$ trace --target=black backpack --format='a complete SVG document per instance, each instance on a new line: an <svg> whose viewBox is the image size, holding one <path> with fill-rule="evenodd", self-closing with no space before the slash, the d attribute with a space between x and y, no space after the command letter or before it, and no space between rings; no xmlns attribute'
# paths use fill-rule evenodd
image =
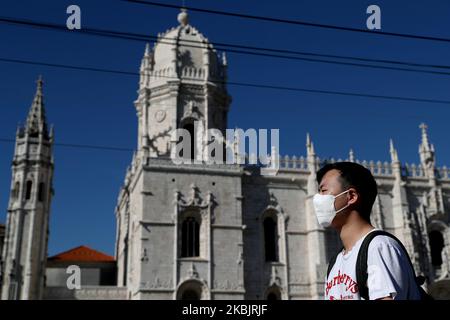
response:
<svg viewBox="0 0 450 320"><path fill-rule="evenodd" d="M380 230L376 230L371 232L366 236L361 245L358 255L356 263L356 281L358 285L360 296L366 300L369 300L369 291L367 285L368 276L367 271L367 266L368 250L370 242L378 235L384 235L392 238L397 241L408 258L408 260L412 269L422 300L435 300L420 286L425 283L425 278L422 276L416 276L413 265L407 252L403 244L393 235L387 232ZM331 259L328 266L327 275L327 279L334 265L338 255L342 250L341 250Z"/></svg>

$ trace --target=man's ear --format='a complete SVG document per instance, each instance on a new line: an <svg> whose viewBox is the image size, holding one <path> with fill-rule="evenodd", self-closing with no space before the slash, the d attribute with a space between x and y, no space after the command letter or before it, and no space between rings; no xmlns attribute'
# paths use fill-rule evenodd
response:
<svg viewBox="0 0 450 320"><path fill-rule="evenodd" d="M348 197L348 205L354 204L359 200L360 196L356 189L354 188L349 188Z"/></svg>

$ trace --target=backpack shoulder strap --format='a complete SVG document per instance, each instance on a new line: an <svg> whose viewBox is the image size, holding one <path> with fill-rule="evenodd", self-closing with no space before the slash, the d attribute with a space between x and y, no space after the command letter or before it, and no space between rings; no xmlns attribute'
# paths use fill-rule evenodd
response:
<svg viewBox="0 0 450 320"><path fill-rule="evenodd" d="M369 291L367 285L368 276L367 271L368 249L371 241L378 235L384 235L392 237L394 236L382 230L375 230L367 234L362 243L358 253L356 264L356 279L360 296L366 300L369 300Z"/></svg>
<svg viewBox="0 0 450 320"><path fill-rule="evenodd" d="M397 239L394 235L385 231L380 230L376 230L371 232L366 236L361 245L358 255L356 263L356 275L360 296L366 300L370 299L369 298L369 293L367 285L368 276L367 271L368 250L370 243L376 236L381 235L387 236L393 239L397 242L404 252L407 258L412 269L413 275L416 280L416 276L414 268L407 251L401 241Z"/></svg>
<svg viewBox="0 0 450 320"><path fill-rule="evenodd" d="M342 247L331 259L329 262L327 272L327 280L329 276L329 274L330 274L333 267L339 254L341 253L344 248Z"/></svg>

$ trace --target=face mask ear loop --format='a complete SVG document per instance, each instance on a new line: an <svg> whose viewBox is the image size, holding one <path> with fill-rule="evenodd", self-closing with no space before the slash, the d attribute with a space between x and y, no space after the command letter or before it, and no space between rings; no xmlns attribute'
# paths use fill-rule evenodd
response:
<svg viewBox="0 0 450 320"><path fill-rule="evenodd" d="M347 205L340 209L336 211L336 214L338 214L342 211L349 207L350 206L348 203Z"/></svg>
<svg viewBox="0 0 450 320"><path fill-rule="evenodd" d="M347 204L347 205L340 209L335 212L337 214L344 210L350 206L350 204ZM335 196L335 199L339 196L351 190L349 189Z"/></svg>
<svg viewBox="0 0 450 320"><path fill-rule="evenodd" d="M335 198L335 199L345 193L350 191L350 189L349 189L345 191L340 193L341 194L339 194L333 197Z"/></svg>

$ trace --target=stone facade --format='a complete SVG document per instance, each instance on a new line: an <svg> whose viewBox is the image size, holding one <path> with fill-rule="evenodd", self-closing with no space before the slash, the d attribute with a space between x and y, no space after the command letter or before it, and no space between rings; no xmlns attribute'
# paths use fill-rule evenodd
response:
<svg viewBox="0 0 450 320"><path fill-rule="evenodd" d="M138 148L128 169L116 210L117 224L116 252L118 267L118 286L127 287L129 299L178 299L188 292L191 298L208 299L317 299L323 296L325 270L330 257L340 247L340 239L334 231L322 229L318 224L312 207L312 197L317 191L316 172L324 163L336 160L317 158L309 134L306 141L306 157L277 157L272 154L270 167L280 167L275 176L263 175L259 166L217 165L206 164L209 155L205 152L209 140L204 131L214 128L223 131L226 126L226 116L231 100L226 89L226 58L221 61L205 37L187 23L187 13L179 14L180 25L162 34L152 50L146 48L141 67L141 78L136 105L139 123ZM419 148L420 165L401 164L392 140L390 144L391 163L356 160L352 150L347 160L360 163L372 171L378 184L379 194L373 208L372 220L376 226L393 233L403 241L411 256L416 270L428 277L429 289L448 278L450 243L448 224L450 189L449 172L447 168L436 168L434 146L428 141L427 128L422 124L422 141ZM195 133L196 164L174 164L174 143L169 134L174 129L183 128L187 120L200 122ZM196 220L198 226L199 252L188 257L183 256L183 221ZM275 226L273 248L268 250L266 222ZM430 248L430 234L443 238L443 244L436 249ZM188 41L198 41L202 46L194 45Z"/></svg>
<svg viewBox="0 0 450 320"><path fill-rule="evenodd" d="M0 225L0 272L2 269L2 255L4 242L5 232L5 226L1 224ZM1 281L1 275L0 277L0 289L2 284Z"/></svg>

